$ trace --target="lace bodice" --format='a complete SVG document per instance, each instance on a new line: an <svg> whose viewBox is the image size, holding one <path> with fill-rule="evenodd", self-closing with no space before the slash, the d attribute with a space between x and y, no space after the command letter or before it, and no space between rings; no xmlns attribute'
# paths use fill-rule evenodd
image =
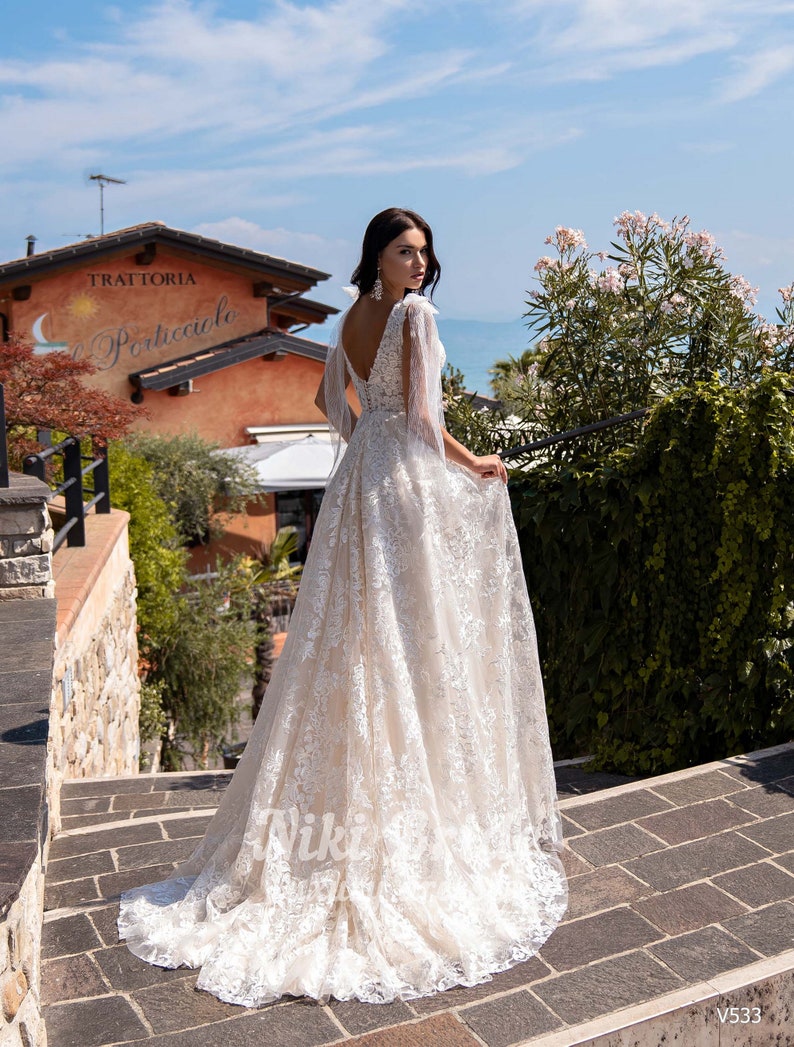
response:
<svg viewBox="0 0 794 1047"><path fill-rule="evenodd" d="M358 376L346 355L342 342L342 333L349 310L343 312L331 332L322 387L334 455L334 465L329 482L337 471L346 444L350 441L353 427L351 410L346 391L347 380L350 375L364 414L378 413L401 416L409 437L409 445L420 451L429 446L441 460L445 460L444 437L444 420L441 372L446 356L433 316L438 311L425 296L411 292L395 303L389 315L367 379ZM403 386L403 323L408 320L408 393L406 410ZM352 298L358 298L358 288L345 287Z"/></svg>
<svg viewBox="0 0 794 1047"><path fill-rule="evenodd" d="M363 410L385 410L395 413L405 413L403 390L402 365L402 333L408 303L420 296L410 295L396 303L388 317L382 338L375 356L368 380L362 379L354 370L342 345L347 369ZM442 367L446 357L445 350L439 339L437 343Z"/></svg>

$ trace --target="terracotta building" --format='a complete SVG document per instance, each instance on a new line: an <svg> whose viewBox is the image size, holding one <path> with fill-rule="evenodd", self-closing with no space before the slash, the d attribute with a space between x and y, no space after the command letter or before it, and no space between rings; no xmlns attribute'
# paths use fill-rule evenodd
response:
<svg viewBox="0 0 794 1047"><path fill-rule="evenodd" d="M39 354L61 349L94 362L99 370L86 381L147 408L137 426L169 435L194 431L226 448L263 443L261 458L270 462L275 444L319 441L327 450L327 423L313 402L327 352L326 345L301 335L339 310L306 296L330 275L306 265L227 244L152 222L0 264L0 321L3 336L14 333L34 343ZM289 453L263 502L232 523L222 546L252 552L284 523L298 524L304 549L322 493L324 477L290 477ZM193 556L196 568L212 564L216 550L207 547ZM355 406L352 382L348 392Z"/></svg>

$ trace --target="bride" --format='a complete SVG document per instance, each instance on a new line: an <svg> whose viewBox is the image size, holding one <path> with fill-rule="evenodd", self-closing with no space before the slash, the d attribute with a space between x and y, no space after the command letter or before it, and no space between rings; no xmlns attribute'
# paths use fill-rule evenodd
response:
<svg viewBox="0 0 794 1047"><path fill-rule="evenodd" d="M117 928L133 954L155 965L200 968L196 985L227 1002L255 1007L287 995L381 1003L426 996L456 985L473 986L535 954L560 921L567 907L567 885L560 858L562 839L535 631L506 484L507 474L499 455L475 456L444 429L440 375L445 357L425 288L435 289L440 273L429 225L413 211L391 208L373 217L365 233L360 263L352 275L354 300L335 326L316 403L326 413L334 441L335 463L321 504L288 633L246 748L211 821L193 853L164 880L122 893ZM361 407L356 414L345 391L351 382Z"/></svg>

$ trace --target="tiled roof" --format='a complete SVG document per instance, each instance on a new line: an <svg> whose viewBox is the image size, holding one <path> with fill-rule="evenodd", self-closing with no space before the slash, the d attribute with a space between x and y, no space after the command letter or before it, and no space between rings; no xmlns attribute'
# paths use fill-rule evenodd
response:
<svg viewBox="0 0 794 1047"><path fill-rule="evenodd" d="M114 253L125 247L158 244L190 252L266 275L277 276L281 274L303 283L308 287L329 278L330 274L302 264L166 226L163 222L149 222L136 225L45 252L36 253L30 256L0 264L0 282L7 282L25 275L33 276L66 266L73 262Z"/></svg>
<svg viewBox="0 0 794 1047"><path fill-rule="evenodd" d="M128 374L129 380L136 389L164 390L191 379L200 377L257 357L286 351L324 363L327 355L327 345L272 329L265 330L165 362L156 366Z"/></svg>

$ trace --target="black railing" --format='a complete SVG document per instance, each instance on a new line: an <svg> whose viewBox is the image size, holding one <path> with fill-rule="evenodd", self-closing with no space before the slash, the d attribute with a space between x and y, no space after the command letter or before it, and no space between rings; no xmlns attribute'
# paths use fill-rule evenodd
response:
<svg viewBox="0 0 794 1047"><path fill-rule="evenodd" d="M8 488L10 483L9 474L6 429L5 405L4 396L4 386L0 382L0 488Z"/></svg>
<svg viewBox="0 0 794 1047"><path fill-rule="evenodd" d="M651 407L646 407L609 419L603 420L565 432L551 435L530 443L496 452L504 459L536 451L561 442L568 442L581 436L603 429L626 423L636 419L642 417L650 411Z"/></svg>
<svg viewBox="0 0 794 1047"><path fill-rule="evenodd" d="M92 441L98 453L94 456L82 456L80 440L75 437L68 437L56 445L47 447L40 452L26 456L23 462L23 471L46 482L47 461L54 456L61 455L63 465L63 481L53 487L53 496L64 495L65 521L56 534L53 543L53 552L66 540L68 547L85 547L85 516L94 506L97 513L110 513L109 471L105 447L97 447L97 440ZM86 492L93 496L85 502L84 478L93 473L93 490Z"/></svg>

